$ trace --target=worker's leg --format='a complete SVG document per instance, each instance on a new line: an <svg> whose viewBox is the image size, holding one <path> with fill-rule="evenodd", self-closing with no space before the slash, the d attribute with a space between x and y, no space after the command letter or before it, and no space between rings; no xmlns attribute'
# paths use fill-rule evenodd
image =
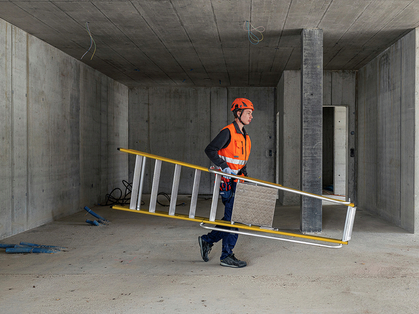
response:
<svg viewBox="0 0 419 314"><path fill-rule="evenodd" d="M221 232L222 234L222 254L220 259L222 260L234 253L232 251L236 243L238 238L238 234L226 232ZM225 206L225 210L223 220L230 221L231 221L232 212L233 208L234 200L234 196L231 197L227 199L223 199L223 202ZM227 229L237 230L237 228L229 228Z"/></svg>
<svg viewBox="0 0 419 314"><path fill-rule="evenodd" d="M233 235L230 233L223 232L221 231L214 230L209 233L201 237L204 241L210 244L216 243L217 242L225 238L229 235ZM224 217L221 219L227 221L231 221L231 217L234 199L231 192L230 192L227 197L222 196L222 200L224 205L225 205ZM233 245L234 248L235 243L237 240L237 234L235 238L234 244L232 243L233 239L228 239L229 246ZM215 226L218 228L229 229L234 229L229 227L221 226L217 226L219 225ZM235 227L234 230L238 230Z"/></svg>
<svg viewBox="0 0 419 314"><path fill-rule="evenodd" d="M223 181L221 187L220 195L222 199L222 201L225 206L224 216L221 220L231 221L231 217L234 199L234 194L236 183L232 182L227 182ZM219 241L228 235L230 233L226 233L221 231L214 230L209 233L205 235L201 236L201 239L211 245ZM232 228L217 225L216 228L230 229ZM231 238L229 242L233 241ZM236 239L237 242L237 236Z"/></svg>

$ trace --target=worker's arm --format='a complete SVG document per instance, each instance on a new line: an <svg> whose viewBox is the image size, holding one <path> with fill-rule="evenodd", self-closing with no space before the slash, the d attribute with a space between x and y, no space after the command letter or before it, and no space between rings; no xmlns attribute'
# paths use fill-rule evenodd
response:
<svg viewBox="0 0 419 314"><path fill-rule="evenodd" d="M205 149L205 152L209 159L217 166L221 167L221 169L224 169L228 167L226 161L219 157L218 152L220 150L227 147L229 144L231 139L230 132L228 129L224 129L220 131L220 132L208 145Z"/></svg>
<svg viewBox="0 0 419 314"><path fill-rule="evenodd" d="M241 169L240 169L238 173L239 175L242 174L247 177L247 170L246 166L248 165L246 165Z"/></svg>

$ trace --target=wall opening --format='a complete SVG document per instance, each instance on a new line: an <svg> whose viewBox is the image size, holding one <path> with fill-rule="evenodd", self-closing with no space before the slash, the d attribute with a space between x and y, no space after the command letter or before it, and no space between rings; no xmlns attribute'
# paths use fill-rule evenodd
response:
<svg viewBox="0 0 419 314"><path fill-rule="evenodd" d="M338 199L345 200L345 198L348 194L348 184L347 180L348 176L348 128L347 107L343 106L323 106L323 165L322 175L323 185L323 195L330 196Z"/></svg>

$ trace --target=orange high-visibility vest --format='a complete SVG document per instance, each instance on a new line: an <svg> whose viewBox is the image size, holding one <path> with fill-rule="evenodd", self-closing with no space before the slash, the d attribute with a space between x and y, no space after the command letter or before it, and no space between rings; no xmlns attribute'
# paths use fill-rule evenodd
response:
<svg viewBox="0 0 419 314"><path fill-rule="evenodd" d="M225 148L218 151L218 155L225 161L232 170L237 172L245 166L248 160L251 149L251 143L250 138L246 133L246 139L242 133L237 132L235 127L233 123L223 128L223 130L227 128L229 129L231 138L229 145Z"/></svg>

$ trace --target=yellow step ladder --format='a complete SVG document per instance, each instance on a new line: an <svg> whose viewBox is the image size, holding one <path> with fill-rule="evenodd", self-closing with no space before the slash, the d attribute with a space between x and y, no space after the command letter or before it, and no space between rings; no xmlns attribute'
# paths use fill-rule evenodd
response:
<svg viewBox="0 0 419 314"><path fill-rule="evenodd" d="M343 232L342 239L338 239L304 234L285 232L275 229L256 226L250 226L239 223L233 223L226 221L216 219L219 194L219 189L221 177L225 174L221 171L214 168L207 169L207 168L131 149L118 148L119 151L131 154L136 155L133 181L132 186L131 197L129 206L113 205L113 209L164 217L199 222L201 227L207 229L253 236L284 241L311 245L330 248L341 248L344 243L346 245L351 238L356 210L356 206L352 203L285 187L281 185L249 177L230 175L228 176L258 185L285 191L347 206L347 212ZM157 211L156 207L162 162L170 163L175 165L169 209L168 212ZM202 172L209 172L215 174L212 199L209 218L195 216L201 175ZM189 215L179 214L175 213L178 194L181 171L181 167L191 168L195 170L189 211ZM140 208L144 183L146 159L151 159L155 160L153 178L151 190L149 208L146 210ZM220 228L221 227L228 227L237 228L240 230L232 230Z"/></svg>

